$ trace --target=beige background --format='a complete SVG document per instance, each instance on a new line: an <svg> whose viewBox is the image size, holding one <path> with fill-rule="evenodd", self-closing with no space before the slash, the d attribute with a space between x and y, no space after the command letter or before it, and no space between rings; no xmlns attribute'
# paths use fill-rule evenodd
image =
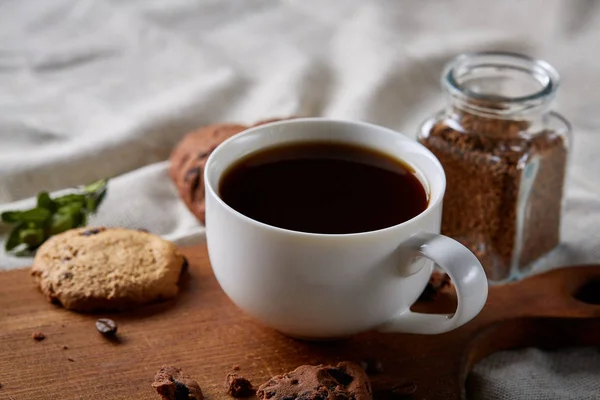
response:
<svg viewBox="0 0 600 400"><path fill-rule="evenodd" d="M54 191L112 175L109 196L93 223L145 228L181 243L203 241L203 229L181 204L166 174L166 160L173 145L186 131L203 124L222 121L249 123L263 118L300 114L364 120L390 127L413 137L420 122L445 104L438 85L441 67L450 57L465 51L502 49L523 52L547 60L559 70L563 79L555 108L572 121L575 133L563 231L564 245L546 267L562 264L600 261L600 2L591 0L470 1L327 1L305 0L268 1L176 0L132 1L0 0L0 211L25 206L40 189ZM597 349L581 349L552 353L530 350L498 354L478 366L472 380L472 397L490 399L600 399L600 355ZM31 260L11 258L0 252L0 269L26 266Z"/></svg>

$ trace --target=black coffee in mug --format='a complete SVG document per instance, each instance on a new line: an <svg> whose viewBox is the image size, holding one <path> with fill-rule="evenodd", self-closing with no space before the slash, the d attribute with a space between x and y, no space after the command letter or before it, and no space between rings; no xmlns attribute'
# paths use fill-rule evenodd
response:
<svg viewBox="0 0 600 400"><path fill-rule="evenodd" d="M348 234L377 230L397 225L416 216L426 209L428 202L427 192L411 167L402 161L380 152L360 146L334 142L315 141L281 145L255 152L236 162L224 173L219 184L219 193L224 202L241 214L263 223L285 229L310 233L333 234Z"/></svg>

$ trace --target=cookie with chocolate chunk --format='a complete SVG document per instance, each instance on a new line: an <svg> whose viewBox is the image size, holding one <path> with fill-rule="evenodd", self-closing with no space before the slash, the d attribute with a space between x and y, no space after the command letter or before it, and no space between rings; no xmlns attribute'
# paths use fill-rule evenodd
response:
<svg viewBox="0 0 600 400"><path fill-rule="evenodd" d="M185 260L174 244L148 232L118 228L88 227L70 230L52 237L38 249L33 264L31 273L41 290L51 302L59 304L68 309L84 312L122 310L157 301L175 297L178 292L178 282Z"/></svg>
<svg viewBox="0 0 600 400"><path fill-rule="evenodd" d="M152 384L152 386L157 392L163 400L202 400L204 397L200 387L197 382L193 380L188 376L182 373L181 369L174 366L165 366L167 365L161 367L155 376L155 380Z"/></svg>
<svg viewBox="0 0 600 400"><path fill-rule="evenodd" d="M219 144L234 135L246 129L246 126L234 124L217 124L207 126L186 135L173 151L170 158L169 175L174 182L182 199L188 208L203 224L204 222L205 209L204 194L203 171L209 155Z"/></svg>
<svg viewBox="0 0 600 400"><path fill-rule="evenodd" d="M174 149L170 157L169 176L175 184L182 199L188 208L201 222L205 224L205 198L203 176L204 168L209 155L218 145L227 139L249 128L248 126L236 124L212 124L187 134ZM251 127L282 120L280 119L270 119L261 121Z"/></svg>
<svg viewBox="0 0 600 400"><path fill-rule="evenodd" d="M267 382L259 387L257 394L258 398L264 400L372 400L372 392L369 380L363 369L359 365L349 362L341 362L335 366L325 365L312 366L308 365L300 366L291 372L273 377Z"/></svg>

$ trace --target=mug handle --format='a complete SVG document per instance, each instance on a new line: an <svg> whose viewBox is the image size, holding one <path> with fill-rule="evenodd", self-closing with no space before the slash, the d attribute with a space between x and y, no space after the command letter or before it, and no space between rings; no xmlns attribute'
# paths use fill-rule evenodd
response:
<svg viewBox="0 0 600 400"><path fill-rule="evenodd" d="M464 246L455 240L439 234L423 232L413 236L401 244L399 248L413 252L417 256L425 257L437 264L449 275L456 289L458 303L456 312L452 315L415 313L408 309L380 326L378 330L384 332L396 332L420 334L440 334L456 329L476 317L485 304L488 292L488 282L483 268L476 256Z"/></svg>

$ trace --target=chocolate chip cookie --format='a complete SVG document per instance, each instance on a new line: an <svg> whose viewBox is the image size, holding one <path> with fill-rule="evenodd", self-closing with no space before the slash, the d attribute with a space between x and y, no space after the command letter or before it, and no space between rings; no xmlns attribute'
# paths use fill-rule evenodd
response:
<svg viewBox="0 0 600 400"><path fill-rule="evenodd" d="M179 143L171 154L170 160L169 175L176 185L180 196L190 211L203 223L205 222L205 212L203 170L209 155L220 143L232 136L246 129L246 126L233 124L210 125L188 134Z"/></svg>
<svg viewBox="0 0 600 400"><path fill-rule="evenodd" d="M201 222L205 224L205 200L203 176L203 171L208 157L217 146L228 138L249 128L248 126L236 124L213 124L199 129L188 134L180 141L171 154L170 159L169 175L177 187L180 196L188 208ZM252 125L252 127L281 120L282 119L268 119Z"/></svg>
<svg viewBox="0 0 600 400"><path fill-rule="evenodd" d="M326 365L311 366L307 365L301 366L291 372L273 377L267 382L259 387L257 396L263 400L372 400L372 392L369 380L363 369L359 365L349 362L340 362L336 366Z"/></svg>
<svg viewBox="0 0 600 400"><path fill-rule="evenodd" d="M60 304L68 309L84 312L122 310L157 301L175 297L178 292L178 282L184 261L175 244L147 232L117 228L85 228L73 229L52 237L39 248L35 257L31 273L41 290L51 302Z"/></svg>
<svg viewBox="0 0 600 400"><path fill-rule="evenodd" d="M165 365L160 368L155 377L155 381L152 385L163 400L202 400L204 397L200 387L197 382L193 380L188 376L182 373L180 368Z"/></svg>

